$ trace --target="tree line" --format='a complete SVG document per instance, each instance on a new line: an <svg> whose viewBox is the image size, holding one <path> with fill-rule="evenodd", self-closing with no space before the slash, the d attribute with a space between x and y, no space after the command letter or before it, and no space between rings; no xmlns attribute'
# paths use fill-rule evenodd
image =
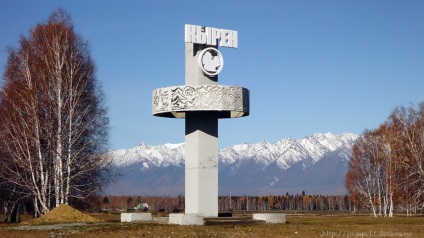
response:
<svg viewBox="0 0 424 238"><path fill-rule="evenodd" d="M46 22L38 23L30 31L28 36L21 36L17 48L8 48L8 55L0 97L0 170L0 202L7 217L22 209L22 204L29 204L35 217L41 215L60 204L82 204L89 201L108 179L110 159L105 156L106 147L108 142L108 118L101 85L96 78L94 63L90 55L88 42L75 32L69 15L60 9L52 13Z"/></svg>
<svg viewBox="0 0 424 238"><path fill-rule="evenodd" d="M357 205L364 206L371 210L373 216L383 216L392 217L395 210L405 210L409 213L424 209L424 101L417 106L403 107L398 107L394 109L386 121L376 129L365 131L361 137L355 142L345 182L350 198Z"/></svg>
<svg viewBox="0 0 424 238"><path fill-rule="evenodd" d="M362 211L367 207L355 206L354 202L350 199L348 195L307 195L303 192L302 194L291 195L287 193L283 195L257 196L219 196L218 201L218 208L219 212L243 211L260 211L281 210L304 211ZM108 196L98 197L96 210L113 211L113 210L122 211L132 209L141 203L148 203L150 212L183 212L185 204L185 197L181 195L176 197L164 196Z"/></svg>

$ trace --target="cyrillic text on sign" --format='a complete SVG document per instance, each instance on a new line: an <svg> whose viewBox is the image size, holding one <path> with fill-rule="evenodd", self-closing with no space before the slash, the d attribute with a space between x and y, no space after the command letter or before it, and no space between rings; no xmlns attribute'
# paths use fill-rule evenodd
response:
<svg viewBox="0 0 424 238"><path fill-rule="evenodd" d="M238 32L233 30L221 29L209 27L204 27L185 24L185 42L188 43L204 44L212 46L217 46L219 40L219 46L223 47L236 48L238 47Z"/></svg>

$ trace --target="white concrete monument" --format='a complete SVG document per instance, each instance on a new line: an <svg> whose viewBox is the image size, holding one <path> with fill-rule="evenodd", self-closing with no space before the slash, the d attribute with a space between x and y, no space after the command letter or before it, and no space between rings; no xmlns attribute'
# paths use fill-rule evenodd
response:
<svg viewBox="0 0 424 238"><path fill-rule="evenodd" d="M218 119L243 117L249 115L249 90L241 87L218 85L218 75L223 68L224 62L222 54L218 50L218 46L233 48L238 48L238 35L237 31L191 25L185 25L185 46L186 56L185 85L179 86L160 88L153 91L153 116L176 118L185 118L185 138L186 150L185 173L185 213L192 217L196 214L200 217L218 217ZM194 224L200 224L197 220Z"/></svg>

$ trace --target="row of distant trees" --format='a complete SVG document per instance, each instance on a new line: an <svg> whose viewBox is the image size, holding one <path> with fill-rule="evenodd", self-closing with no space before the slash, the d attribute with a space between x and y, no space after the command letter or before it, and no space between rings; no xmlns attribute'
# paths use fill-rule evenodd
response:
<svg viewBox="0 0 424 238"><path fill-rule="evenodd" d="M399 107L393 110L386 122L379 126L377 129L365 131L361 137L357 140L353 148L352 155L346 177L345 183L349 193L350 199L361 205L369 208L374 216L385 216L392 217L395 209L402 209L408 211L415 211L418 209L424 209L424 102L417 106L403 107Z"/></svg>
<svg viewBox="0 0 424 238"><path fill-rule="evenodd" d="M218 202L218 207L220 212L240 211L256 211L279 210L306 211L368 211L368 208L355 203L348 195L307 195L303 192L302 194L291 195L287 193L285 195L265 196L220 196ZM106 196L98 198L99 208L103 210L124 210L131 209L142 203L147 203L151 212L180 212L184 211L185 201L185 196L179 196L173 197L167 196Z"/></svg>
<svg viewBox="0 0 424 238"><path fill-rule="evenodd" d="M29 36L21 36L18 47L8 49L8 59L3 77L3 84L0 95L0 199L6 216L20 208L20 204L32 203L33 215L38 216L63 203L81 204L95 194L107 180L107 176L110 160L104 156L108 138L108 119L102 89L96 78L94 62L91 58L88 43L75 33L69 15L62 10L58 10L51 15L47 22L38 24L29 32Z"/></svg>
<svg viewBox="0 0 424 238"><path fill-rule="evenodd" d="M98 197L98 207L95 208L95 210L100 210L113 211L118 210L120 211L129 209L133 209L140 204L144 203L148 204L150 211L159 212L178 212L184 210L184 196L178 196L174 197L166 196L127 196L123 195L119 196L113 195L107 195L109 196Z"/></svg>

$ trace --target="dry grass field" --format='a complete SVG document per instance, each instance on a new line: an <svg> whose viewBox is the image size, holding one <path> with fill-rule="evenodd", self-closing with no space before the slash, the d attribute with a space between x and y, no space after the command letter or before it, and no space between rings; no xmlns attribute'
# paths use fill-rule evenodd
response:
<svg viewBox="0 0 424 238"><path fill-rule="evenodd" d="M0 237L4 238L9 237L17 238L26 237L44 238L49 237L76 237L107 238L120 237L124 238L139 237L183 237L218 237L241 238L270 237L391 237L424 237L424 217L411 217L397 216L393 218L376 218L365 216L331 215L296 214L287 212L287 224L274 224L239 222L231 222L211 225L199 226L185 226L171 225L159 223L119 223L120 218L119 214L92 214L92 216L107 221L104 223L78 224L67 226L57 224L48 226L44 225L23 226L18 224L10 224L0 223ZM23 217L24 220L29 218Z"/></svg>

